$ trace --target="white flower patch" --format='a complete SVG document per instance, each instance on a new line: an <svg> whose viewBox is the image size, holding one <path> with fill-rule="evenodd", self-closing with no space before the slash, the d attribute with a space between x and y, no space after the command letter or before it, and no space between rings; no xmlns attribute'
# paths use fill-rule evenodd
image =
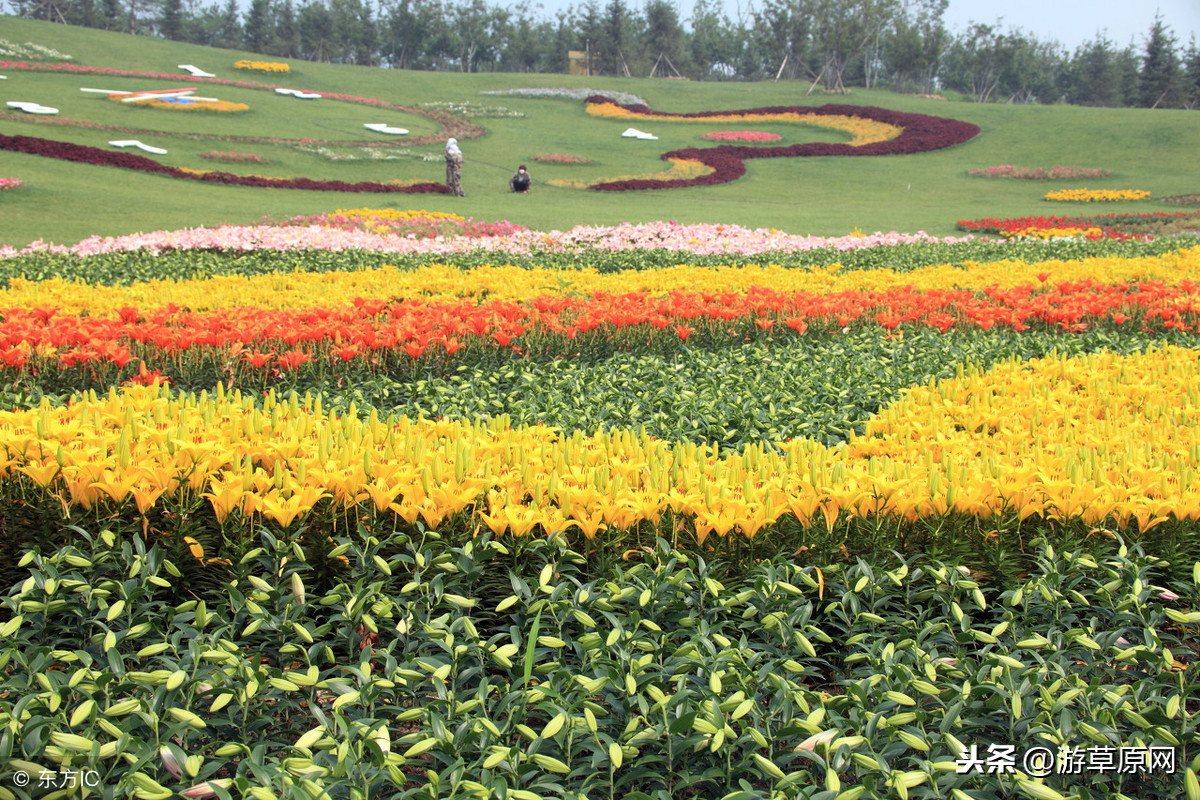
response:
<svg viewBox="0 0 1200 800"><path fill-rule="evenodd" d="M61 61L72 60L72 56L64 54L54 49L30 42L20 44L14 43L4 39L0 39L0 57L38 60L36 59L56 60Z"/></svg>
<svg viewBox="0 0 1200 800"><path fill-rule="evenodd" d="M624 92L611 90L554 88L519 88L521 89L482 91L482 95L514 95L532 97L565 98L579 100L585 100L588 96L599 95L611 98L624 105L647 105L646 101L635 95Z"/></svg>

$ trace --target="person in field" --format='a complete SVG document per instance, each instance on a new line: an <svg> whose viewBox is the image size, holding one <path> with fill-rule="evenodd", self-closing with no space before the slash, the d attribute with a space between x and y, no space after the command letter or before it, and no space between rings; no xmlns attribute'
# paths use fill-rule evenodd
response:
<svg viewBox="0 0 1200 800"><path fill-rule="evenodd" d="M521 165L517 171L510 179L510 188L513 193L528 193L531 185L531 178L525 165Z"/></svg>
<svg viewBox="0 0 1200 800"><path fill-rule="evenodd" d="M446 172L446 183L455 196L465 196L461 183L461 175L463 156L455 138L448 138L445 150Z"/></svg>

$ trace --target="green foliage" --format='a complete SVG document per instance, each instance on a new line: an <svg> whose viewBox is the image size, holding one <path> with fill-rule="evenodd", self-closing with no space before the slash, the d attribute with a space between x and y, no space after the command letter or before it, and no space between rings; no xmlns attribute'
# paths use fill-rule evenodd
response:
<svg viewBox="0 0 1200 800"><path fill-rule="evenodd" d="M543 424L566 431L641 430L658 439L716 443L725 448L804 437L829 445L842 441L910 387L952 377L966 364L984 369L1001 360L1044 357L1053 352L1072 355L1109 350L1128 354L1163 341L1194 347L1195 334L1171 331L1159 336L1094 328L1068 338L1052 331L971 330L942 333L924 326L893 337L875 327L794 334L785 330L778 341L746 341L733 344L662 339L663 352L647 352L644 338L633 352L612 341L559 358L515 357L490 350L412 366L404 353L397 354L400 365L388 371L344 370L335 378L318 371L275 382L276 391L320 394L325 408L344 413L354 406L361 415L467 419L506 416L513 426ZM0 393L0 407L15 407L45 395L58 402L78 390L103 389L114 382L113 369L94 373L89 366L52 371ZM219 372L223 357L194 359L186 369L172 369L168 362L149 364L170 371L173 388L185 391L209 390L226 377ZM257 395L262 378L252 377L230 386Z"/></svg>
<svg viewBox="0 0 1200 800"><path fill-rule="evenodd" d="M283 272L324 272L369 270L388 266L411 271L427 265L448 264L463 270L502 263L527 268L559 269L565 272L592 268L601 273L668 268L680 265L704 266L773 265L802 269L840 264L844 270L889 269L900 273L932 265L1015 260L1031 263L1094 257L1141 257L1171 252L1198 245L1195 236L1159 237L1151 241L1084 240L1022 241L983 240L951 244L940 242L916 243L845 250L830 247L794 252L772 252L759 255L709 255L662 249L608 251L591 248L562 251L539 251L529 255L476 252L456 255L378 253L362 250L235 251L194 250L134 251L85 256L39 252L0 261L0 288L16 277L32 280L59 278L95 285L126 285L157 280L203 278L225 275L259 276Z"/></svg>
<svg viewBox="0 0 1200 800"><path fill-rule="evenodd" d="M1044 785L1069 797L1180 798L1196 751L1196 672L1185 643L1196 631L1200 598L1195 580L1159 588L1160 562L1115 542L1081 553L1033 542L1034 568L1009 588L926 558L802 566L774 557L738 575L664 543L594 571L558 541L538 539L502 545L485 535L461 546L365 530L339 537L330 555L348 559L336 583L317 589L313 551L265 532L222 589L191 592L160 544L72 528L65 548L23 558L27 577L2 600L0 653L0 778L8 788L15 770L94 769L117 796L164 797L210 781L231 797L421 797L804 797L831 800L847 787L863 787L857 798L967 796L1028 795L1021 776L957 770L963 752L995 743L1027 746L1175 748L1176 773L1049 775Z"/></svg>

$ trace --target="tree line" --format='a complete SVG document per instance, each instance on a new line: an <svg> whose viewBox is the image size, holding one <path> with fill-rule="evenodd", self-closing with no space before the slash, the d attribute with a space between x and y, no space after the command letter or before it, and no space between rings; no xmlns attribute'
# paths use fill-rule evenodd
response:
<svg viewBox="0 0 1200 800"><path fill-rule="evenodd" d="M281 58L423 70L562 73L574 68L596 75L676 77L703 80L805 79L829 92L845 92L849 87L886 88L908 93L955 92L978 102L1057 103L1114 107L1199 108L1200 104L1200 51L1194 33L1184 45L1160 15L1139 42L1120 45L1102 33L1072 50L1018 28L976 22L953 34L943 21L949 0L760 0L758 7L730 17L717 0L696 0L691 16L684 20L671 0L647 0L639 11L623 0L588 0L550 17L535 13L526 0L517 5L490 4L483 0L252 0L244 11L232 0L204 5L198 0L7 0L12 13L22 16L254 52Z"/></svg>

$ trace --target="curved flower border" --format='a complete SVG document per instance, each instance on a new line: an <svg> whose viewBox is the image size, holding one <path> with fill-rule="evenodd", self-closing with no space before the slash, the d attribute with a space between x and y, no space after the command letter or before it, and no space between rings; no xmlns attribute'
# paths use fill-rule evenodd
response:
<svg viewBox="0 0 1200 800"><path fill-rule="evenodd" d="M0 135L0 150L5 150L87 164L117 167L179 178L222 184L248 186L263 188L284 188L325 191L388 193L450 193L449 187L431 182L412 185L400 185L371 182L348 183L341 181L327 181L302 178L272 178L260 176L244 176L218 171L194 171L165 165L146 157L88 146L33 137Z"/></svg>
<svg viewBox="0 0 1200 800"><path fill-rule="evenodd" d="M644 105L622 106L605 96L593 95L585 101L590 106L606 105L642 116L666 119L701 119L713 117L760 116L766 114L798 114L859 117L899 127L903 130L896 138L856 146L843 143L807 143L776 147L724 145L708 148L688 148L665 153L660 157L665 160L693 160L702 162L713 169L711 174L684 180L649 180L641 179L603 182L592 186L595 191L621 191L647 189L665 189L726 183L745 175L745 159L808 156L909 154L945 148L968 141L980 133L980 128L973 124L953 119L901 112L873 107L834 105L814 107L781 106L739 110L678 113L655 111Z"/></svg>

